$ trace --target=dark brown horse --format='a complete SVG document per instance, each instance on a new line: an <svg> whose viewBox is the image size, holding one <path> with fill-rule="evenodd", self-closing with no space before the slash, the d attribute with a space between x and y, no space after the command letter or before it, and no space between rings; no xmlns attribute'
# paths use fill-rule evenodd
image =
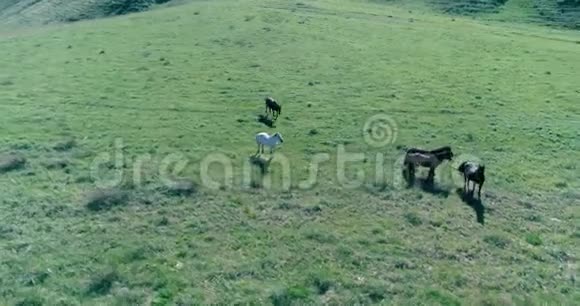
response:
<svg viewBox="0 0 580 306"><path fill-rule="evenodd" d="M478 198L482 199L481 198L481 190L483 185L485 181L485 166L474 162L465 161L458 166L458 171L462 173L464 177L464 193L469 192L469 183L473 181L473 188L471 192L474 193L476 182L479 186L478 191Z"/></svg>
<svg viewBox="0 0 580 306"><path fill-rule="evenodd" d="M420 149L415 148L411 148L407 150L405 155L404 164L407 168L409 174L413 179L416 166L430 168L428 178L431 182L433 180L435 173L435 169L442 163L446 160L451 161L454 155L450 147L446 146L431 151Z"/></svg>
<svg viewBox="0 0 580 306"><path fill-rule="evenodd" d="M275 120L281 113L281 105L275 100L271 97L266 97L265 99L266 113L271 112Z"/></svg>

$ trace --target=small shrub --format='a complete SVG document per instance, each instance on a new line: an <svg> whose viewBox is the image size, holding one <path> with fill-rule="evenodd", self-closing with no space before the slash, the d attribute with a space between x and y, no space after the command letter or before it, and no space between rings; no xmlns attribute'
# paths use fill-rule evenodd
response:
<svg viewBox="0 0 580 306"><path fill-rule="evenodd" d="M195 182L185 179L180 179L175 181L174 181L166 186L163 190L166 195L173 196L189 196L195 193L197 189Z"/></svg>
<svg viewBox="0 0 580 306"><path fill-rule="evenodd" d="M278 209L287 210L296 209L300 208L300 205L298 204L287 202L284 201L284 202L279 203L278 208Z"/></svg>
<svg viewBox="0 0 580 306"><path fill-rule="evenodd" d="M378 284L371 284L366 286L363 290L364 294L374 303L378 303L382 301L386 298L387 298L388 294L386 286Z"/></svg>
<svg viewBox="0 0 580 306"><path fill-rule="evenodd" d="M118 273L114 271L112 271L99 275L98 275L91 280L87 289L87 293L90 295L105 295L109 293L113 286L115 282L120 280Z"/></svg>
<svg viewBox="0 0 580 306"><path fill-rule="evenodd" d="M483 241L491 245L495 246L499 248L504 248L508 246L510 241L509 240L509 239L503 236L495 234L491 234L493 235L488 235L483 238Z"/></svg>
<svg viewBox="0 0 580 306"><path fill-rule="evenodd" d="M170 222L168 218L164 216L157 222L158 227L159 226L165 226L169 225Z"/></svg>
<svg viewBox="0 0 580 306"><path fill-rule="evenodd" d="M49 277L48 273L44 271L40 272L37 272L31 273L25 276L24 280L24 284L27 286L34 286L38 285L43 284L45 280Z"/></svg>
<svg viewBox="0 0 580 306"><path fill-rule="evenodd" d="M282 305L291 305L294 301L299 300L304 300L308 298L310 294L309 290L307 288L300 286L293 286L295 287L286 288L282 290L279 290L270 295L270 300L274 306Z"/></svg>
<svg viewBox="0 0 580 306"><path fill-rule="evenodd" d="M561 262L566 262L570 260L571 256L566 252L560 249L550 249L546 252L555 259Z"/></svg>
<svg viewBox="0 0 580 306"><path fill-rule="evenodd" d="M420 217L417 213L413 212L407 212L409 213L405 213L404 218L405 218L407 222L414 226L418 226L422 224L422 221Z"/></svg>
<svg viewBox="0 0 580 306"><path fill-rule="evenodd" d="M429 303L428 304L432 305L435 304L443 305L456 306L460 306L461 304L455 297L448 293L439 291L439 290L432 289L425 292L424 297L424 298L431 303Z"/></svg>
<svg viewBox="0 0 580 306"><path fill-rule="evenodd" d="M537 234L533 234L533 233L531 234L527 234L525 237L526 242L527 242L532 245L537 246L541 245L542 243L542 241L539 235Z"/></svg>
<svg viewBox="0 0 580 306"><path fill-rule="evenodd" d="M54 150L59 151L68 151L75 147L76 145L76 141L73 139L70 139L56 143L53 147Z"/></svg>
<svg viewBox="0 0 580 306"><path fill-rule="evenodd" d="M246 206L244 206L242 210L247 217L251 219L255 219L257 216L257 215L254 210L250 207Z"/></svg>
<svg viewBox="0 0 580 306"><path fill-rule="evenodd" d="M21 143L17 143L10 145L10 148L16 150L29 150L33 148L35 146L31 143L25 142L19 142Z"/></svg>
<svg viewBox="0 0 580 306"><path fill-rule="evenodd" d="M122 259L124 263L129 263L144 260L148 258L151 254L152 250L151 248L146 246L130 249L128 250L123 253Z"/></svg>
<svg viewBox="0 0 580 306"><path fill-rule="evenodd" d="M42 298L36 296L34 297L28 297L16 303L15 306L40 306L44 305L43 300Z"/></svg>
<svg viewBox="0 0 580 306"><path fill-rule="evenodd" d="M304 234L305 239L313 240L320 243L331 243L335 241L336 239L333 234L323 232L319 230L310 230Z"/></svg>
<svg viewBox="0 0 580 306"><path fill-rule="evenodd" d="M543 220L542 216L534 214L528 216L527 215L526 220L534 222L541 222Z"/></svg>
<svg viewBox="0 0 580 306"><path fill-rule="evenodd" d="M416 266L413 263L408 260L404 259L397 259L394 264L395 268L400 269L412 269Z"/></svg>
<svg viewBox="0 0 580 306"><path fill-rule="evenodd" d="M429 223L434 227L441 227L443 225L443 221L439 220L430 220Z"/></svg>
<svg viewBox="0 0 580 306"><path fill-rule="evenodd" d="M80 176L76 178L75 179L75 183L90 183L94 182L93 178L92 178L89 176Z"/></svg>
<svg viewBox="0 0 580 306"><path fill-rule="evenodd" d="M116 300L114 305L144 305L146 299L143 292L137 291L131 291L129 288L123 287L113 291L113 294Z"/></svg>
<svg viewBox="0 0 580 306"><path fill-rule="evenodd" d="M26 163L26 159L24 157L17 155L7 155L5 156L0 156L0 173L3 173L11 171L20 169L24 167Z"/></svg>
<svg viewBox="0 0 580 306"><path fill-rule="evenodd" d="M100 189L92 192L88 194L86 202L86 207L90 210L94 211L98 211L108 209L122 204L128 200L128 193L122 190L114 188L108 189Z"/></svg>
<svg viewBox="0 0 580 306"><path fill-rule="evenodd" d="M303 209L305 213L310 215L315 214L321 213L322 209L319 205L312 205L314 206L310 206L306 207Z"/></svg>
<svg viewBox="0 0 580 306"><path fill-rule="evenodd" d="M48 169L50 170L57 169L63 169L68 167L70 163L71 162L67 159L51 159L43 162L43 166Z"/></svg>
<svg viewBox="0 0 580 306"><path fill-rule="evenodd" d="M316 289L317 293L321 295L326 293L333 285L335 283L331 280L330 276L325 273L314 273L309 276L309 281Z"/></svg>

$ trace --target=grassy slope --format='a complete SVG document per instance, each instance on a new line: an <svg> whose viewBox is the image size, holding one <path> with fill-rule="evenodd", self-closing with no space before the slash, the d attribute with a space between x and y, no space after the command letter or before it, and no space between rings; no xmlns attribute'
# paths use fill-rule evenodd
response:
<svg viewBox="0 0 580 306"><path fill-rule="evenodd" d="M560 0L509 0L505 1L485 0L374 0L374 2L396 4L420 10L434 11L448 14L469 16L477 19L481 21L489 20L515 23L532 24L547 26L558 28L580 29L580 4L562 4Z"/></svg>
<svg viewBox="0 0 580 306"><path fill-rule="evenodd" d="M578 176L574 153L578 151L580 112L578 105L579 35L570 32L555 36L535 27L527 31L413 13L386 5L326 0L299 6L283 1L199 1L190 5L125 17L47 28L41 32L0 39L1 150L21 153L29 159L27 169L0 175L2 223L0 230L0 300L5 304L29 300L74 303L180 302L282 301L289 299L343 302L374 302L464 304L490 302L494 304L557 302L570 305L580 300L574 280L578 250ZM306 175L308 160L316 152L336 152L334 144L345 142L349 151L385 153L389 169L401 152L394 146L376 150L367 147L360 134L365 119L382 110L398 121L399 133L396 145L435 146L449 144L459 153L476 154L488 163L489 180L484 201L487 209L485 227L476 222L472 208L462 203L454 191L449 197L396 188L390 175L385 186L342 190L334 181L335 168L328 164L322 169L320 183L314 190L204 190L190 198L169 197L156 191L159 182L152 165L145 185L134 188L128 205L97 213L84 208L84 194L95 186L88 181L90 162L101 152L111 152L114 138L122 137L127 159L148 152L158 161L170 153L182 152L191 162L182 175L195 177L203 156L220 151L234 159L237 174L243 161L256 150L251 135L265 128L254 120L265 94L272 94L285 104L277 129L287 138L281 151L292 161L293 185ZM70 160L70 170L49 170L42 164L54 158ZM79 144L68 152L55 152L51 146L72 136ZM374 168L372 162L354 165L350 170ZM441 187L453 190L453 182L444 180ZM450 169L444 165L439 173L443 179Z"/></svg>
<svg viewBox="0 0 580 306"><path fill-rule="evenodd" d="M8 27L15 28L23 26L36 26L45 24L101 18L108 16L122 15L128 13L146 10L156 3L164 3L170 0L3 0L0 4L0 26L4 28Z"/></svg>

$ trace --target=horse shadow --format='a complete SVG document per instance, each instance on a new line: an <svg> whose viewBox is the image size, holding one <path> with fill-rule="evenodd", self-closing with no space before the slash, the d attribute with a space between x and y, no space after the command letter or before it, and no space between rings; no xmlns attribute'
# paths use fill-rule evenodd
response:
<svg viewBox="0 0 580 306"><path fill-rule="evenodd" d="M433 176L428 176L425 178L416 178L415 173L412 168L408 168L403 170L403 175L406 179L407 183L407 188L413 188L417 182L419 187L422 191L447 198L450 194L449 190L442 188L435 183Z"/></svg>
<svg viewBox="0 0 580 306"><path fill-rule="evenodd" d="M270 118L266 115L262 114L260 114L257 119L258 122L262 123L267 126L271 128L275 127L274 123L276 122Z"/></svg>
<svg viewBox="0 0 580 306"><path fill-rule="evenodd" d="M431 177L432 178L426 177L428 178L420 178L418 179L419 187L420 187L422 191L447 198L450 194L450 191L446 189L442 188L435 183L433 178Z"/></svg>
<svg viewBox="0 0 580 306"><path fill-rule="evenodd" d="M267 173L271 162L273 158L273 157L266 159L261 156L257 154L250 156L249 159L250 163L255 166L260 170L260 174L263 175Z"/></svg>
<svg viewBox="0 0 580 306"><path fill-rule="evenodd" d="M474 192L472 191L468 192L464 192L463 188L456 188L456 192L463 202L469 206L475 211L476 215L477 222L484 225L485 219L485 208L480 198L474 198Z"/></svg>

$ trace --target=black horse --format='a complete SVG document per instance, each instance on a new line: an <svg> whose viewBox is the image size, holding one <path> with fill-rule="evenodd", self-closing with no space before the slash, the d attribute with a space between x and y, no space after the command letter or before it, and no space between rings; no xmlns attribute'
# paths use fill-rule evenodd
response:
<svg viewBox="0 0 580 306"><path fill-rule="evenodd" d="M275 119L281 114L281 110L282 106L275 100L271 97L266 97L265 99L266 113L268 113L270 111Z"/></svg>
<svg viewBox="0 0 580 306"><path fill-rule="evenodd" d="M472 193L474 192L476 183L479 185L478 192L478 198L481 198L481 190L483 185L485 181L485 166L474 162L464 161L466 162L462 162L458 168L458 171L462 173L464 177L464 192L469 192L469 183L473 181L473 188Z"/></svg>
<svg viewBox="0 0 580 306"><path fill-rule="evenodd" d="M405 155L404 164L407 168L409 175L414 179L415 167L418 166L430 168L428 176L429 181L433 180L435 174L435 170L443 161L447 160L451 161L454 155L450 147L446 146L431 151L420 149L415 148L411 148L407 150Z"/></svg>

